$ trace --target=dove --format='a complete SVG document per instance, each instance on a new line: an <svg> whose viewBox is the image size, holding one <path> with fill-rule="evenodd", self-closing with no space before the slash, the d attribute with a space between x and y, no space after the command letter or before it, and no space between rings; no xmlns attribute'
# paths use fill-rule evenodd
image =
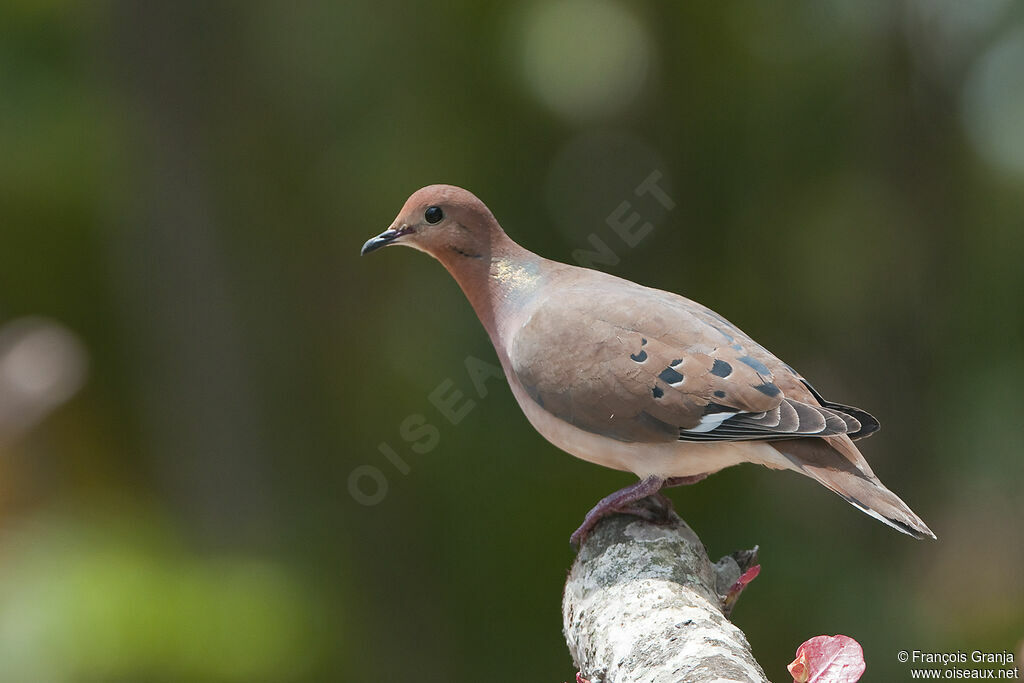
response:
<svg viewBox="0 0 1024 683"><path fill-rule="evenodd" d="M854 442L879 429L879 422L864 410L825 399L805 378L715 311L680 295L648 287L606 273L546 259L517 244L507 235L486 205L469 191L451 185L431 185L412 193L389 228L363 244L362 255L399 244L425 252L440 262L457 282L489 336L515 399L530 423L551 444L580 459L637 475L638 481L601 499L570 538L577 547L602 517L619 511L650 518L653 513L638 501L667 487L693 483L725 468L746 462L801 473L820 483L868 515L914 538L936 538L926 524L878 479Z"/></svg>

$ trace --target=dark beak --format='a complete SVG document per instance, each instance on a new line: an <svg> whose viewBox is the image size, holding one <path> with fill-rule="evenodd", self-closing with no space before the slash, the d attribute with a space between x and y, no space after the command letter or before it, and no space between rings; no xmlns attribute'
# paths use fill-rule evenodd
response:
<svg viewBox="0 0 1024 683"><path fill-rule="evenodd" d="M361 255L365 255L389 244L401 234L400 230L389 229L365 242L361 249Z"/></svg>
<svg viewBox="0 0 1024 683"><path fill-rule="evenodd" d="M361 255L365 255L382 247L386 246L402 235L408 234L415 231L409 226L404 226L398 229L389 229L374 237L366 241L361 249Z"/></svg>

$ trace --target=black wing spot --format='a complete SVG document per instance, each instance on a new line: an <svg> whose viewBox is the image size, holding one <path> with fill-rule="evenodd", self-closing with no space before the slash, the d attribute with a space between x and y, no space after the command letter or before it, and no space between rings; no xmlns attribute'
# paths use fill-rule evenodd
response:
<svg viewBox="0 0 1024 683"><path fill-rule="evenodd" d="M659 387L656 386L652 388L652 394L654 398L660 398L664 395L664 391Z"/></svg>
<svg viewBox="0 0 1024 683"><path fill-rule="evenodd" d="M648 356L647 351L642 350L637 354L631 354L630 357L633 361L640 363L644 362Z"/></svg>
<svg viewBox="0 0 1024 683"><path fill-rule="evenodd" d="M674 367L677 366L683 362L683 359L675 359L670 363L670 367Z"/></svg>
<svg viewBox="0 0 1024 683"><path fill-rule="evenodd" d="M714 375L723 378L728 377L732 372L732 366L727 362L717 359L716 358L710 371Z"/></svg>
<svg viewBox="0 0 1024 683"><path fill-rule="evenodd" d="M716 390L715 392L714 390L714 396L720 398L724 398L726 395L725 391L720 390Z"/></svg>
<svg viewBox="0 0 1024 683"><path fill-rule="evenodd" d="M641 338L641 345L646 345L647 343L647 339L645 338Z"/></svg>
<svg viewBox="0 0 1024 683"><path fill-rule="evenodd" d="M774 397L780 394L781 390L773 383L765 383L754 386L755 389L769 397Z"/></svg>
<svg viewBox="0 0 1024 683"><path fill-rule="evenodd" d="M670 367L663 370L659 375L659 379L669 384L675 384L683 381L684 377L683 375Z"/></svg>
<svg viewBox="0 0 1024 683"><path fill-rule="evenodd" d="M739 358L739 361L747 365L762 375L770 376L771 374L770 369L761 362L747 355Z"/></svg>
<svg viewBox="0 0 1024 683"><path fill-rule="evenodd" d="M734 413L739 412L736 408L726 406L713 402L709 402L705 407L703 411L703 415L708 415L726 412Z"/></svg>
<svg viewBox="0 0 1024 683"><path fill-rule="evenodd" d="M730 334L717 325L706 323L710 325L714 329L720 333L726 340L727 342L731 343L735 341L735 338Z"/></svg>

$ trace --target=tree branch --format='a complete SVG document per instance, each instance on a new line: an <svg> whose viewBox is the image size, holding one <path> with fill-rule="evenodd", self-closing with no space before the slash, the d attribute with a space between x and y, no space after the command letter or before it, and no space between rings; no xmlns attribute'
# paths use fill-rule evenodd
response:
<svg viewBox="0 0 1024 683"><path fill-rule="evenodd" d="M753 657L744 634L727 619L726 597L734 587L730 607L743 584L738 579L756 560L756 550L732 554L712 565L698 536L672 511L668 525L656 525L633 516L614 515L602 520L584 542L570 572L563 597L563 626L569 650L583 677L594 683L659 683L729 681L768 683L764 673ZM646 498L644 504L657 505Z"/></svg>

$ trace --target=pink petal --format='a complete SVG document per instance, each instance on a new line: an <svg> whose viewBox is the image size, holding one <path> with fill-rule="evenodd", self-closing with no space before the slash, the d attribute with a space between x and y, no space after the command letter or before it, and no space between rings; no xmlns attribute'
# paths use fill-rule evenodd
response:
<svg viewBox="0 0 1024 683"><path fill-rule="evenodd" d="M795 683L856 683L864 672L866 667L861 646L853 639L845 635L827 636L822 635L812 638L804 642L797 650L795 660L787 667L793 677Z"/></svg>
<svg viewBox="0 0 1024 683"><path fill-rule="evenodd" d="M730 592L737 592L741 591L755 578L760 574L760 565L754 565L744 572L731 588Z"/></svg>
<svg viewBox="0 0 1024 683"><path fill-rule="evenodd" d="M723 607L727 616L728 616L734 606L740 595L749 583L760 574L760 565L755 565L746 570L731 587L723 602Z"/></svg>

